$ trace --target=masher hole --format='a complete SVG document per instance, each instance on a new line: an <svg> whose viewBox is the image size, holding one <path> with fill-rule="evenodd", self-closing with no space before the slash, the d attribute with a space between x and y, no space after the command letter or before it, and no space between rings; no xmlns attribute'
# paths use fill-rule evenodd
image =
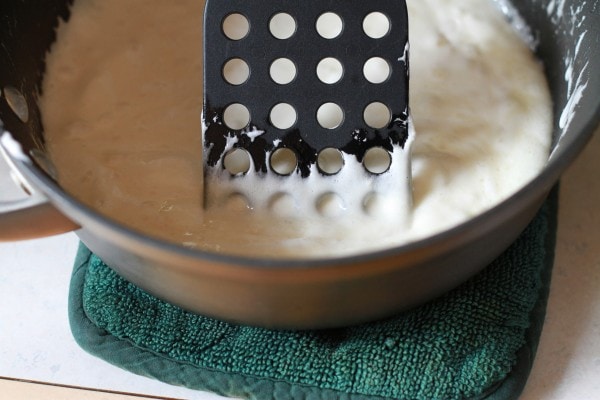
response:
<svg viewBox="0 0 600 400"><path fill-rule="evenodd" d="M279 216L283 216L287 217L297 215L298 206L295 199L291 194L284 192L278 192L272 196L269 200L268 205L269 209Z"/></svg>
<svg viewBox="0 0 600 400"><path fill-rule="evenodd" d="M241 193L232 193L227 197L226 202L226 209L230 211L239 212L249 211L252 207L247 197Z"/></svg>
<svg viewBox="0 0 600 400"><path fill-rule="evenodd" d="M338 14L331 12L325 12L319 16L316 22L316 29L320 36L326 39L333 39L337 37L342 33L343 29L343 22L341 18Z"/></svg>
<svg viewBox="0 0 600 400"><path fill-rule="evenodd" d="M247 63L243 60L239 58L234 58L229 60L224 64L222 73L225 80L229 83L233 85L240 85L246 82L250 75L250 69Z"/></svg>
<svg viewBox="0 0 600 400"><path fill-rule="evenodd" d="M385 127L390 123L391 119L391 112L388 106L380 102L373 102L366 106L363 113L363 117L366 124L370 127L376 129L381 129Z"/></svg>
<svg viewBox="0 0 600 400"><path fill-rule="evenodd" d="M279 129L285 130L291 128L296 123L297 117L297 113L294 107L287 103L279 103L272 108L270 112L270 120L272 125Z"/></svg>
<svg viewBox="0 0 600 400"><path fill-rule="evenodd" d="M345 71L341 62L335 58L331 57L328 57L323 59L318 63L316 71L318 77L321 82L328 84L334 84L341 80Z"/></svg>
<svg viewBox="0 0 600 400"><path fill-rule="evenodd" d="M4 94L6 101L10 108L13 112L22 122L26 123L29 119L29 110L27 102L24 96L20 91L15 88L11 86L6 86L4 89Z"/></svg>
<svg viewBox="0 0 600 400"><path fill-rule="evenodd" d="M270 159L270 165L273 171L280 175L286 176L292 174L295 170L297 166L298 162L296 154L293 150L286 148L279 148L272 153Z"/></svg>
<svg viewBox="0 0 600 400"><path fill-rule="evenodd" d="M344 201L337 193L329 192L322 195L317 199L316 206L317 210L322 216L331 218L340 216L346 208Z"/></svg>
<svg viewBox="0 0 600 400"><path fill-rule="evenodd" d="M391 156L388 151L380 147L374 147L366 151L363 160L363 165L368 172L378 175L384 173L388 171L391 165Z"/></svg>
<svg viewBox="0 0 600 400"><path fill-rule="evenodd" d="M285 58L278 58L272 62L269 71L271 79L276 83L282 85L288 84L292 82L295 78L297 74L297 70L296 66L292 60Z"/></svg>
<svg viewBox="0 0 600 400"><path fill-rule="evenodd" d="M369 14L364 18L363 23L363 30L367 36L374 39L378 39L384 37L389 33L391 24L389 18L384 14L380 12L376 11Z"/></svg>
<svg viewBox="0 0 600 400"><path fill-rule="evenodd" d="M325 148L319 152L317 159L317 166L321 172L327 175L334 175L340 172L344 165L344 160L341 151L335 148Z"/></svg>
<svg viewBox="0 0 600 400"><path fill-rule="evenodd" d="M391 73L391 69L389 63L384 59L380 57L373 57L366 61L363 67L363 73L366 79L371 83L375 84L379 84L384 82L389 79Z"/></svg>
<svg viewBox="0 0 600 400"><path fill-rule="evenodd" d="M226 153L224 157L223 162L224 167L232 176L236 176L241 175L247 173L250 169L251 165L251 161L250 154L245 149L239 148L234 148Z"/></svg>
<svg viewBox="0 0 600 400"><path fill-rule="evenodd" d="M250 113L247 107L242 104L238 103L234 103L226 107L224 111L223 118L225 123L228 128L235 130L239 130L244 128L248 126L250 122Z"/></svg>
<svg viewBox="0 0 600 400"><path fill-rule="evenodd" d="M232 13L225 17L222 23L222 30L225 36L231 40L237 41L245 38L248 34L250 30L250 24L248 20L244 15L237 13Z"/></svg>
<svg viewBox="0 0 600 400"><path fill-rule="evenodd" d="M288 39L293 36L296 31L296 20L290 14L284 13L278 13L273 15L269 22L269 30L274 37L278 39L283 40Z"/></svg>
<svg viewBox="0 0 600 400"><path fill-rule="evenodd" d="M395 201L396 200L393 196L389 196L383 193L373 192L369 192L363 199L362 205L364 213L373 217L389 217L390 211L394 209Z"/></svg>
<svg viewBox="0 0 600 400"><path fill-rule="evenodd" d="M322 104L317 111L317 121L323 128L328 129L334 129L338 127L343 123L344 119L344 112L342 108L337 104L332 102Z"/></svg>

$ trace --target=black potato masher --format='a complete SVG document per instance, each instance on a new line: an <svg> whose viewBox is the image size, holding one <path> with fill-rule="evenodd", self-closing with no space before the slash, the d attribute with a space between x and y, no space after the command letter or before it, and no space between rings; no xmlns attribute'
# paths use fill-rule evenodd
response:
<svg viewBox="0 0 600 400"><path fill-rule="evenodd" d="M401 206L410 201L398 187L408 185L410 178L407 142L413 136L409 134L408 90L408 19L405 0L366 1L362 0L281 0L259 1L237 0L207 0L204 24L204 97L203 120L205 207L213 207L242 196L248 208L271 207L283 197L291 198L294 209L317 210L325 197L336 196L342 209L357 207L364 209L368 200L383 193L396 197Z"/></svg>

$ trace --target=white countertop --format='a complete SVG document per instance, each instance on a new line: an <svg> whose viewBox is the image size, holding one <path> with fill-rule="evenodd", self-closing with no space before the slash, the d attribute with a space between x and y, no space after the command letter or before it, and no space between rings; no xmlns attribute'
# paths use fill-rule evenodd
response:
<svg viewBox="0 0 600 400"><path fill-rule="evenodd" d="M67 390L52 386L24 384L13 380L26 380L162 397L193 399L219 399L214 395L180 388L131 374L87 354L77 346L71 335L67 317L67 297L69 281L78 242L74 233L51 238L14 243L0 243L0 377L11 379L0 379L0 393L12 399L70 399ZM522 399L529 400L600 399L600 283L600 129L583 155L569 170L562 180L556 258L546 320L534 366ZM104 399L125 397L78 391L80 398Z"/></svg>

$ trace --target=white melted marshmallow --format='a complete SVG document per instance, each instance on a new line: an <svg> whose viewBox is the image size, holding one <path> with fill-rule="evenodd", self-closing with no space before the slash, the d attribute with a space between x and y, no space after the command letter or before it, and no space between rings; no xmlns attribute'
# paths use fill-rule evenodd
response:
<svg viewBox="0 0 600 400"><path fill-rule="evenodd" d="M203 210L202 131L202 0L178 0L177 5L157 0L75 0L69 22L59 24L56 41L49 54L40 104L48 147L65 190L100 213L140 232L191 248L238 255L286 258L329 257L362 253L387 248L423 238L460 224L499 203L532 179L546 164L550 148L552 115L550 98L542 68L519 33L509 24L498 7L490 0L408 0L410 35L410 84L411 134L404 153L393 151L393 162L403 166L403 180L394 182L382 175L367 192L356 194L356 181L370 179L362 164L347 156L338 177L342 188L334 193L327 190L327 180L315 170L306 181L295 175L266 182L279 190L276 197L264 199L264 206L251 208L245 198L232 197L226 206ZM324 80L339 79L335 63L323 66ZM300 202L293 196L302 187L312 189L310 200ZM365 73L375 70L374 79L385 73L385 64L374 62ZM242 64L232 75L233 80L243 80L244 68ZM249 191L263 183L247 178ZM334 36L338 30L333 25L321 34ZM283 65L282 79L293 73ZM260 135L261 131L247 131L251 139ZM301 67L294 73L306 73Z"/></svg>

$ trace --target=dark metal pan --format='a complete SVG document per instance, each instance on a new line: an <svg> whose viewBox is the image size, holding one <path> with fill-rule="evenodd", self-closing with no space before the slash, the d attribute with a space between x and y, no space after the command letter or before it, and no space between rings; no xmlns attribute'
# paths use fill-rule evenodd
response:
<svg viewBox="0 0 600 400"><path fill-rule="evenodd" d="M0 116L4 131L10 132L16 143L4 135L1 147L14 173L33 196L21 202L0 203L0 238L10 240L76 229L82 241L124 277L159 297L190 310L234 322L279 328L324 328L353 324L384 317L435 297L461 283L489 263L511 243L531 220L559 176L580 152L590 137L600 118L600 1L566 0L559 5L542 0L517 0L513 3L531 29L538 43L536 53L543 62L554 102L554 150L545 168L533 181L491 210L455 228L414 243L358 256L325 259L293 260L258 259L221 255L188 249L136 233L100 215L67 194L53 178L53 172L45 154L44 132L36 101L44 71L44 57L53 40L58 18L68 19L69 0L22 1L6 0L0 2ZM17 142L23 147L23 153L18 152ZM567 122L567 113L574 117Z"/></svg>

